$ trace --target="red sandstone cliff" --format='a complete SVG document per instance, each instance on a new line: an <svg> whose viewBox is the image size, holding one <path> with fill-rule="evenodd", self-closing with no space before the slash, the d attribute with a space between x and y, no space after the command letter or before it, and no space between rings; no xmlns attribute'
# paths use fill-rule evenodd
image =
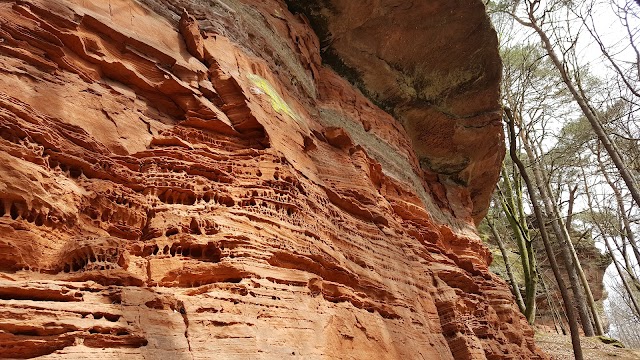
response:
<svg viewBox="0 0 640 360"><path fill-rule="evenodd" d="M18 358L185 359L206 358L235 359L545 359L533 343L532 332L514 305L506 284L486 269L491 256L476 234L474 220L480 219L495 181L503 149L497 102L499 67L495 38L479 1L378 2L351 8L327 0L307 14L315 24L325 24L322 41L345 68L357 71L351 81L397 117L398 121L365 98L355 87L321 63L320 42L305 16L292 14L285 3L277 0L153 1L17 0L0 2L0 357ZM409 31L424 21L430 24L423 32ZM381 42L381 25L394 30Z"/></svg>

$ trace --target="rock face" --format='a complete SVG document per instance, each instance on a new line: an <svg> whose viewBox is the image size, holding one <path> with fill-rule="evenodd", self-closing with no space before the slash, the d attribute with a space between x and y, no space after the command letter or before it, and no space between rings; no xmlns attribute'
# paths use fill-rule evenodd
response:
<svg viewBox="0 0 640 360"><path fill-rule="evenodd" d="M561 294L541 241L534 241L533 245L536 256L539 275L536 300L536 315L535 324L538 331L558 334L564 330L567 334L569 330ZM591 289L593 297L600 312L600 318L604 321L603 328L608 326L603 304L607 296L604 284L605 273L612 261L610 257L602 254L596 246L591 234L571 229L570 234L579 260ZM523 295L526 289L524 275L520 261L519 250L515 241L504 241L503 246L505 246L508 260L512 266L513 277ZM500 276L506 281L510 281L505 268L505 260L502 255L493 235L488 235L488 230L483 234L495 259L490 266L491 271ZM548 222L547 231L556 254L557 262L565 284L570 283L561 246L554 234L549 220ZM537 238L539 234L539 225L535 217L531 216L526 219L533 238ZM574 305L576 315L579 310ZM508 237L510 229L506 228ZM496 213L503 209L495 209Z"/></svg>
<svg viewBox="0 0 640 360"><path fill-rule="evenodd" d="M0 2L0 358L192 359L197 358L250 359L546 359L533 343L533 333L515 307L506 284L487 270L492 257L475 232L474 222L481 214L503 151L496 114L498 65L496 43L479 1L449 3L434 1L395 13L391 21L406 19L400 27L382 23L380 3L376 13L362 13L363 29L353 22L344 29L345 39L332 45L348 68L358 70L360 89L398 116L399 122L368 100L352 84L321 63L320 43L305 16L292 14L286 4L278 1L112 0L18 0ZM383 54L377 64L349 53L348 44L364 44L357 35L382 26L394 28L393 38L370 44ZM394 54L401 47L398 39L412 39L434 55L418 62L420 55ZM355 9L335 9L324 16L332 33ZM442 20L423 36L409 30L428 16ZM397 88L401 75L411 82L416 94ZM448 73L459 66L470 69L467 75ZM395 70L375 77L386 65ZM435 74L441 78L437 84L426 84ZM449 61L440 53L453 48Z"/></svg>
<svg viewBox="0 0 640 360"><path fill-rule="evenodd" d="M605 273L612 261L611 257L601 254L590 234L582 234L573 230L570 233L579 259L598 308L604 309L603 302L606 298L604 279ZM537 311L536 320L537 325L546 326L552 331L560 330L560 321L565 330L568 328L561 301L561 295L549 264L544 256L539 256L539 267L549 295L542 294L536 298ZM558 264L565 283L569 283L564 257L558 249ZM608 327L606 315L601 309L600 317L604 322L603 326ZM551 236L552 243L559 249L558 240ZM535 251L542 255L544 250L538 245ZM553 231L549 227L548 232Z"/></svg>
<svg viewBox="0 0 640 360"><path fill-rule="evenodd" d="M306 13L316 31L321 37L323 59L353 83L379 106L391 113L404 125L422 168L438 177L446 187L466 189L470 192L472 215L478 223L485 215L504 155L501 122L501 111L498 103L501 61L497 52L497 37L491 26L481 0L441 0L419 1L378 0L352 1L330 0L321 1L286 0L292 9Z"/></svg>

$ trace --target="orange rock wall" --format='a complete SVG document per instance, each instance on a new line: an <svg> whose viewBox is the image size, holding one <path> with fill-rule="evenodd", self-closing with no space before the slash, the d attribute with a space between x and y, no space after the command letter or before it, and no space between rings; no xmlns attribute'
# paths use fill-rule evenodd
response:
<svg viewBox="0 0 640 360"><path fill-rule="evenodd" d="M321 62L318 40L303 17L293 15L277 0L251 1L153 1L18 0L0 2L0 358L202 359L528 359L545 358L533 344L533 333L515 307L506 284L486 269L491 256L474 231L469 191L443 186L436 177L423 172L404 128Z"/></svg>

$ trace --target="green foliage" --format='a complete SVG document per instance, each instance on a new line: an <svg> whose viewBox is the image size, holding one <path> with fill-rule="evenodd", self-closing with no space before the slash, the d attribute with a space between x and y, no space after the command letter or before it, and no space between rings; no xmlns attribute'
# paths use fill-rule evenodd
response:
<svg viewBox="0 0 640 360"><path fill-rule="evenodd" d="M502 0L494 1L490 0L485 3L487 8L487 13L507 12L514 13L518 7L521 1L519 0Z"/></svg>

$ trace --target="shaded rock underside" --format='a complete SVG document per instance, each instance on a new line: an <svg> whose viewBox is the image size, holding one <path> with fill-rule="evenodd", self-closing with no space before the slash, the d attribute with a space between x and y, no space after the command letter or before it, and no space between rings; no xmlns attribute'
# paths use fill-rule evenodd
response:
<svg viewBox="0 0 640 360"><path fill-rule="evenodd" d="M497 50L497 37L486 14L482 2L474 0L441 0L419 1L378 0L352 1L328 0L320 1L286 0L291 9L306 14L320 38L323 59L343 76L348 79L379 106L392 114L404 126L423 170L438 176L446 186L454 187L459 186L469 191L473 218L478 222L484 217L497 179L504 152L499 93L501 62Z"/></svg>
<svg viewBox="0 0 640 360"><path fill-rule="evenodd" d="M474 188L422 169L414 138L424 129L403 118L404 127L331 70L321 65L319 40L304 17L291 14L285 4L277 1L145 1L20 0L0 2L0 357L58 359L97 357L102 359L147 358L169 359L225 358L384 359L522 359L545 358L534 345L530 328L516 309L506 284L486 269L491 256L476 234L472 219L478 215ZM501 139L493 135L491 155L500 159Z"/></svg>

